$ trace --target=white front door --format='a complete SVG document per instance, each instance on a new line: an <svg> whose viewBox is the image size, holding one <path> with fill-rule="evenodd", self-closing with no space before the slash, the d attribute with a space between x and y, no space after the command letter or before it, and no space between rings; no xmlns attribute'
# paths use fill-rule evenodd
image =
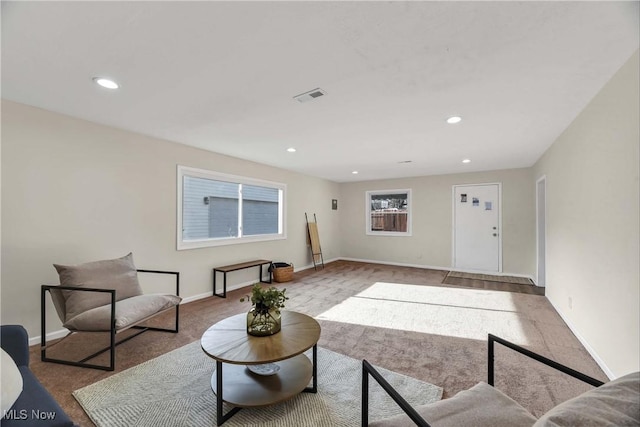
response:
<svg viewBox="0 0 640 427"><path fill-rule="evenodd" d="M453 185L454 228L453 233L453 265L455 269L494 272L501 271L500 195L501 184L482 184L478 185Z"/></svg>

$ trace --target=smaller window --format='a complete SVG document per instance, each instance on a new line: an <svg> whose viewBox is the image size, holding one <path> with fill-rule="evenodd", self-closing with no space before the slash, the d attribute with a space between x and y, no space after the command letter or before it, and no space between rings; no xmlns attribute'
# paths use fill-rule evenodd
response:
<svg viewBox="0 0 640 427"><path fill-rule="evenodd" d="M392 190L366 191L366 234L371 235L394 236L411 236L411 189L405 189L401 190Z"/></svg>

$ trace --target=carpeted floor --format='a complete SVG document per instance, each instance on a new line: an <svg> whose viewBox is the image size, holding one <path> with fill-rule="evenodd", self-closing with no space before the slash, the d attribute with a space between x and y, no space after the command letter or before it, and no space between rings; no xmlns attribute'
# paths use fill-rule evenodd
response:
<svg viewBox="0 0 640 427"><path fill-rule="evenodd" d="M487 322L487 327L461 337L464 323L459 316L461 310L470 315L465 319L491 319L491 312L505 317L504 328L528 348L606 382L606 377L544 296L483 289L484 305L473 303L471 288L442 284L448 271L432 270L343 261L326 264L325 270L307 270L294 274L294 281L277 285L287 288L287 309L302 312L317 318L322 328L319 346L358 360L365 358L375 365L443 387L445 398L487 379L487 343L479 336L492 331L497 320ZM238 302L247 289L229 292L226 299L211 297L180 306L180 332L176 334L148 332L117 347L116 373L198 340L207 328L223 318L248 311L248 304ZM334 315L342 304L351 304L350 299L377 291L376 283L395 284L431 290L443 290L452 300L430 304L424 301L420 306L425 313L436 310L450 317L441 319L437 329L413 328L408 322L403 329L394 328L393 323L373 325L360 319L342 319ZM556 404L587 390L588 386L516 355L498 346L496 350L496 386L520 403L535 415L540 415ZM40 362L38 345L31 348L31 368L71 417L82 426L93 425L71 393L76 390L110 376L114 373ZM68 356L88 354L105 343L108 337L75 336L51 350ZM163 319L168 324L171 320L170 314ZM396 300L386 304L399 304Z"/></svg>
<svg viewBox="0 0 640 427"><path fill-rule="evenodd" d="M94 422L101 427L211 426L216 424L216 404L210 382L215 370L215 363L200 349L199 342L195 342L74 392L74 395ZM360 387L362 366L361 361L318 347L318 393L302 393L290 400L266 407L243 409L223 425L231 427L236 426L257 425L275 427L339 427L358 426L360 422L361 406ZM412 378L381 369L381 374L413 405L429 403L439 400L442 394L441 388ZM369 392L371 421L387 418L402 412L390 397L372 381ZM230 409L225 406L225 413Z"/></svg>

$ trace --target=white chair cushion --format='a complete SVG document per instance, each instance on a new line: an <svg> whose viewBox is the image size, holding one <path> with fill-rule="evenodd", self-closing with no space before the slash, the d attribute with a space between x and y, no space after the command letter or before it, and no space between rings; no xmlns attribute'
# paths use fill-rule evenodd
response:
<svg viewBox="0 0 640 427"><path fill-rule="evenodd" d="M0 414L4 415L13 405L23 390L23 381L22 376L11 356L2 349L0 349L0 365L1 383Z"/></svg>

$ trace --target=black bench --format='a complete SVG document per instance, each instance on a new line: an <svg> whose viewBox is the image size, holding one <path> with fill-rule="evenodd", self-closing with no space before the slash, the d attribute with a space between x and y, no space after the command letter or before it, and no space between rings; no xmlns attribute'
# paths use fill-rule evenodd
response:
<svg viewBox="0 0 640 427"><path fill-rule="evenodd" d="M259 281L262 283L272 283L272 271L268 268L269 277L268 281L263 280L263 265L271 265L272 261L268 260L255 260L251 261L213 268L213 295L223 298L226 298L227 273L253 267L260 267L259 276ZM217 293L216 284L216 277L218 272L223 273L223 291L221 294Z"/></svg>

